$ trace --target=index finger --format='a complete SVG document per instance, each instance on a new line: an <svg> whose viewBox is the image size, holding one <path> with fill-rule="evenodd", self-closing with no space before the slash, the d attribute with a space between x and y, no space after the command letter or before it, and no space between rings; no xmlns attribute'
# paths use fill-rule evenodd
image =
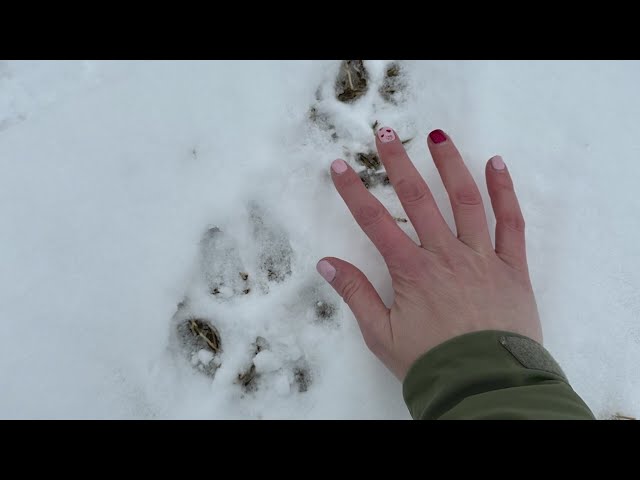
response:
<svg viewBox="0 0 640 480"><path fill-rule="evenodd" d="M379 200L368 191L355 171L339 158L331 164L331 173L334 184L359 226L370 239L381 254L388 265L398 258L405 255L412 248L418 247L405 232L400 229L396 222Z"/></svg>

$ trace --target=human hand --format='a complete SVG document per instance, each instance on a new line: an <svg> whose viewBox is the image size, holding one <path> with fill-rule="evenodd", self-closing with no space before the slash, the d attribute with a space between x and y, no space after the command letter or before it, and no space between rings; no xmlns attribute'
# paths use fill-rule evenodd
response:
<svg viewBox="0 0 640 480"><path fill-rule="evenodd" d="M398 225L386 209L365 187L357 174L342 160L333 161L331 168L333 182L357 222L382 255L390 272L395 296L393 305L388 309L370 282L360 270L346 261L331 257L323 258L316 266L319 272L343 298L355 315L367 347L402 381L412 364L422 355L437 345L462 334L484 330L499 330L517 333L542 343L542 333L536 304L529 277L525 246L524 221L508 170L500 156L493 157L486 165L486 180L496 221L495 248L492 244L480 192L450 137L440 130L430 132L427 144L450 199L457 231L457 239L446 224L428 187L409 158L397 134L391 128L383 127L376 134L376 147L392 184L421 242L418 246Z"/></svg>

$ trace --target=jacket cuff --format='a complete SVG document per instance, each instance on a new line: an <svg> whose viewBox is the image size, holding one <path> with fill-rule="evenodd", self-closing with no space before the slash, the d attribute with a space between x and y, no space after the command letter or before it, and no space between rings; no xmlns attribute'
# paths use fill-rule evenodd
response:
<svg viewBox="0 0 640 480"><path fill-rule="evenodd" d="M543 346L531 339L514 333L502 331L481 331L462 335L442 343L421 356L411 367L403 383L403 395L413 419L438 419L469 397L506 389L556 383L563 384L561 391L577 396L570 387L567 379L560 367L550 354ZM496 395L486 395L478 398L491 398L489 408L495 407ZM501 400L506 400L511 409L513 402L508 401L504 393ZM579 402L591 416L590 411L578 397ZM520 393L512 398L522 398L522 389ZM475 407L479 405L476 400Z"/></svg>

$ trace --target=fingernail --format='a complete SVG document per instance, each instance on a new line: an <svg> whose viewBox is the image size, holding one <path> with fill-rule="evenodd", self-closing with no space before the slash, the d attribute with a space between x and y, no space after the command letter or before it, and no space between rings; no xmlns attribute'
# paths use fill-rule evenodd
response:
<svg viewBox="0 0 640 480"><path fill-rule="evenodd" d="M379 139L382 143L388 143L393 141L396 139L395 132L389 127L383 127L378 130L377 135Z"/></svg>
<svg viewBox="0 0 640 480"><path fill-rule="evenodd" d="M345 172L348 168L346 162L340 159L336 159L338 160L333 161L331 165L331 169L337 174L341 174Z"/></svg>
<svg viewBox="0 0 640 480"><path fill-rule="evenodd" d="M447 138L443 131L439 129L436 129L429 134L429 136L433 143L437 144L442 143L447 140Z"/></svg>
<svg viewBox="0 0 640 480"><path fill-rule="evenodd" d="M493 157L492 157L490 161L493 169L500 171L500 170L504 170L506 166L501 156L497 155Z"/></svg>
<svg viewBox="0 0 640 480"><path fill-rule="evenodd" d="M318 262L316 267L318 272L327 282L331 283L335 277L336 273L336 269L326 260L322 260Z"/></svg>

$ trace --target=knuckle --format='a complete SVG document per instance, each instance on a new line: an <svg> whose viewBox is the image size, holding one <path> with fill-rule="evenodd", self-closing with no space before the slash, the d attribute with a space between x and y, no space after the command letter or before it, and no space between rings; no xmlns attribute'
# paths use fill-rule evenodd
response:
<svg viewBox="0 0 640 480"><path fill-rule="evenodd" d="M355 186L358 187L362 185L362 181L358 175L354 173L354 174L347 173L340 179L340 183L343 188L350 189Z"/></svg>
<svg viewBox="0 0 640 480"><path fill-rule="evenodd" d="M364 279L362 274L357 274L345 281L341 288L341 292L340 293L345 303L350 304L353 298L361 289L364 283Z"/></svg>
<svg viewBox="0 0 640 480"><path fill-rule="evenodd" d="M498 183L500 184L493 185L489 190L490 196L492 197L492 201L496 201L496 200L502 204L510 205L514 204L518 205L518 201L512 184Z"/></svg>
<svg viewBox="0 0 640 480"><path fill-rule="evenodd" d="M396 188L399 199L404 203L410 205L420 203L426 198L428 192L425 183L410 179L403 179L398 184Z"/></svg>
<svg viewBox="0 0 640 480"><path fill-rule="evenodd" d="M497 224L510 230L520 233L525 233L525 221L521 213L517 212L506 212L502 214L497 219Z"/></svg>
<svg viewBox="0 0 640 480"><path fill-rule="evenodd" d="M493 181L497 190L508 191L513 191L514 189L512 180L508 174L506 175L500 175L494 176Z"/></svg>
<svg viewBox="0 0 640 480"><path fill-rule="evenodd" d="M406 283L414 285L419 283L425 279L425 277L431 266L427 261L420 257L415 257L409 261L403 261L401 265L393 267L393 275L401 279Z"/></svg>
<svg viewBox="0 0 640 480"><path fill-rule="evenodd" d="M454 197L456 204L460 205L473 206L480 206L482 203L482 199L480 194L477 188L469 187L465 187L460 189L455 192Z"/></svg>
<svg viewBox="0 0 640 480"><path fill-rule="evenodd" d="M365 227L369 227L378 223L383 219L385 215L385 211L382 205L378 203L373 203L362 206L358 208L355 214L356 219L361 226Z"/></svg>
<svg viewBox="0 0 640 480"><path fill-rule="evenodd" d="M443 272L445 272L447 276L454 277L462 268L466 260L464 250L458 244L441 252L439 256L439 264Z"/></svg>
<svg viewBox="0 0 640 480"><path fill-rule="evenodd" d="M395 271L401 271L414 263L422 251L416 244L412 242L399 248L399 242L391 240L388 245L383 243L378 249L385 259L388 268Z"/></svg>
<svg viewBox="0 0 640 480"><path fill-rule="evenodd" d="M526 259L523 255L515 254L503 251L500 251L497 255L501 260L514 270L524 275L528 275L527 268ZM530 282L526 285L527 291L531 291Z"/></svg>

